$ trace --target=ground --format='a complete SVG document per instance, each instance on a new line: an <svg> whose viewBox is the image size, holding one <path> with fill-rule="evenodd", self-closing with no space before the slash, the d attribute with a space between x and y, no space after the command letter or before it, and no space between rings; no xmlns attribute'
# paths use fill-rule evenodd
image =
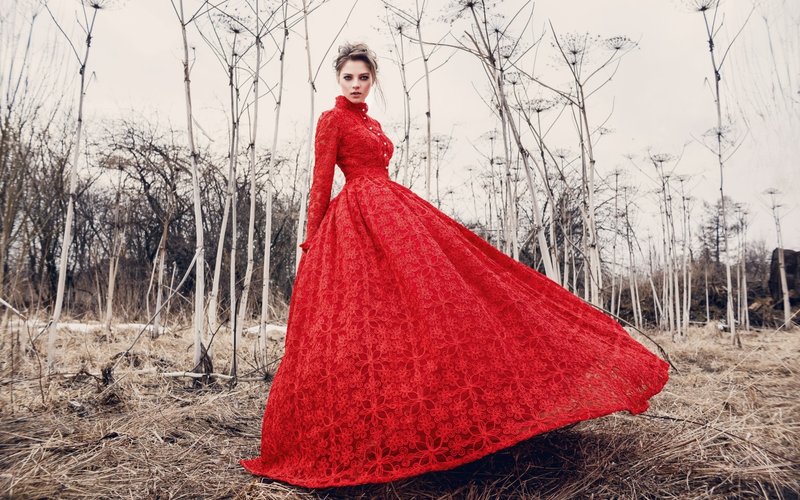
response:
<svg viewBox="0 0 800 500"><path fill-rule="evenodd" d="M63 330L60 342L66 353L52 378L43 378L45 355L25 347L38 331L9 325L4 334L2 376L0 384L0 495L13 498L309 498L642 498L800 498L800 332L742 331L743 349L712 328L691 328L686 341L674 342L666 332L646 332L667 351L674 368L666 388L651 400L651 408L641 416L620 412L543 434L458 468L383 484L312 491L252 476L239 466L238 459L258 455L260 421L270 382L253 373L253 334L246 335L240 368L245 380L230 388L226 381L202 388L186 377L160 375L190 367L192 353L188 330L166 333L156 340L142 334L127 356L115 356L129 348L139 332L134 324L107 335L100 326ZM214 354L215 359L227 359L230 348L221 342ZM656 353L653 343L634 331L632 335ZM112 360L119 360L113 371L103 370ZM225 373L228 367L217 362L216 372ZM34 344L43 350L44 340L37 337ZM9 346L10 332L17 342ZM277 361L279 349L269 355Z"/></svg>

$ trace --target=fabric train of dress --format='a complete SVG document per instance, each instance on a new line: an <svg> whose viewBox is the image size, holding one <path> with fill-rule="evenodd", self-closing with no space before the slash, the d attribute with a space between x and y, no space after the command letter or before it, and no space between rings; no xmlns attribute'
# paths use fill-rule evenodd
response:
<svg viewBox="0 0 800 500"><path fill-rule="evenodd" d="M340 94L333 109L323 112L318 122L313 183L309 204L308 231L291 298L283 357L271 386L263 418L260 456L239 461L251 473L303 487L326 487L385 482L427 472L454 468L538 434L576 422L626 410L632 414L643 413L668 380L668 364L631 337L617 322L589 305L548 278L508 256L404 186L391 180L387 168L394 149L377 121L367 115L367 104L352 102ZM329 201L334 164L339 164L347 180L337 196Z"/></svg>

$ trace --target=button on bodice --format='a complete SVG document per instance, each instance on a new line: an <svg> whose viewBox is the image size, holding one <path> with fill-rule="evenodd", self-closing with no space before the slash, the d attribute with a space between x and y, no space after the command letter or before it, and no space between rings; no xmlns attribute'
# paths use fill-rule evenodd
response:
<svg viewBox="0 0 800 500"><path fill-rule="evenodd" d="M354 103L343 95L337 95L334 108L324 111L318 119L314 145L315 159L312 173L313 177L309 198L308 208L307 241L312 239L329 205L334 174L334 165L339 165L347 180L368 176L378 179L389 179L388 166L394 151L394 146L390 139L384 135L380 123L367 114L368 108L367 103Z"/></svg>
<svg viewBox="0 0 800 500"><path fill-rule="evenodd" d="M337 163L345 174L350 170L358 170L366 168L376 168L387 169L394 151L394 146L387 136L383 133L380 123L368 115L368 104L352 102L345 95L337 95L335 103L335 108L340 114L338 121L341 128L339 138L340 140L337 153Z"/></svg>

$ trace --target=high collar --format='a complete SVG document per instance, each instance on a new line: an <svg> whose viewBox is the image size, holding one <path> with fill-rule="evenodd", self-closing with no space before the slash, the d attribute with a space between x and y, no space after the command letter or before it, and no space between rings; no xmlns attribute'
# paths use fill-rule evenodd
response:
<svg viewBox="0 0 800 500"><path fill-rule="evenodd" d="M366 114L368 110L368 106L366 102L362 103L354 103L348 99L345 95L336 95L335 102L335 106L339 108L348 109L359 113Z"/></svg>

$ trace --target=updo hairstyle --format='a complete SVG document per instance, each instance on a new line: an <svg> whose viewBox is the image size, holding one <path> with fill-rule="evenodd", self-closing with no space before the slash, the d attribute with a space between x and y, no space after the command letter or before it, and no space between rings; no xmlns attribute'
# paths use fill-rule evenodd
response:
<svg viewBox="0 0 800 500"><path fill-rule="evenodd" d="M359 42L355 43L346 42L338 47L338 54L334 61L334 65L337 81L340 75L342 68L347 61L363 61L366 65L373 79L373 83L383 96L383 91L378 78L378 59L374 51L372 50L364 43Z"/></svg>

